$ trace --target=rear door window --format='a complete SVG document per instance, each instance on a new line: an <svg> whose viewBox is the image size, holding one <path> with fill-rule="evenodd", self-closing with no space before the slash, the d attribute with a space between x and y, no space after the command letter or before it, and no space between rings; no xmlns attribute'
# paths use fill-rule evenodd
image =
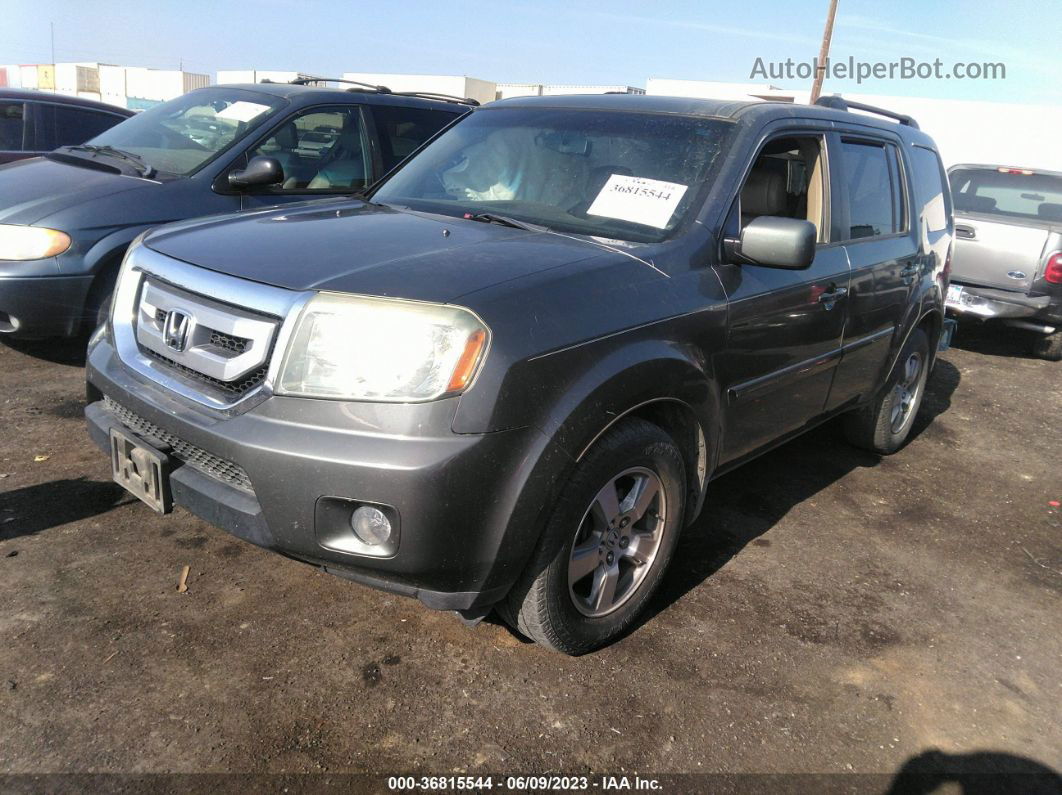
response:
<svg viewBox="0 0 1062 795"><path fill-rule="evenodd" d="M21 151L25 149L24 143L25 117L25 104L20 102L0 102L0 151Z"/></svg>
<svg viewBox="0 0 1062 795"><path fill-rule="evenodd" d="M84 143L120 122L122 118L116 115L80 108L43 104L39 106L36 130L36 150L49 151L62 146L76 145Z"/></svg>
<svg viewBox="0 0 1062 795"><path fill-rule="evenodd" d="M408 156L429 138L461 114L440 110L385 106L374 106L372 110L380 143L384 172L388 171Z"/></svg>
<svg viewBox="0 0 1062 795"><path fill-rule="evenodd" d="M902 197L898 185L898 173L895 162L885 144L844 140L842 144L842 161L843 177L846 184L849 222L848 239L855 239L890 235L900 231L902 224Z"/></svg>

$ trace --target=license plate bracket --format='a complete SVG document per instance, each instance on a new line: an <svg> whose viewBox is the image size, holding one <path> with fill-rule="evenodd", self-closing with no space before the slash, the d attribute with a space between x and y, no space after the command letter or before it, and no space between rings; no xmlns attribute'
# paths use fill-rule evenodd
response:
<svg viewBox="0 0 1062 795"><path fill-rule="evenodd" d="M169 479L169 460L166 455L152 448L144 442L115 428L109 431L113 480L161 515L172 511L172 502Z"/></svg>

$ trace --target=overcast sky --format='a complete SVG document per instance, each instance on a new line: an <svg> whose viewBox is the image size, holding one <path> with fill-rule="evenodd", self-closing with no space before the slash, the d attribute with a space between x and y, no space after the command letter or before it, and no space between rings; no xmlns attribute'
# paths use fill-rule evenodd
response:
<svg viewBox="0 0 1062 795"><path fill-rule="evenodd" d="M828 0L750 0L740 3L705 0L643 0L494 2L479 0L341 2L317 0L254 0L250 2L191 0L6 0L0 33L0 64L51 62L49 22L54 22L56 61L90 61L167 68L213 73L220 69L286 69L336 76L345 71L462 74L498 82L611 83L644 86L648 76L746 82L756 61L809 60L817 51ZM957 80L828 82L825 90L1055 104L1062 102L1062 61L1057 37L1062 29L1062 4L1055 0L964 0L840 0L832 56L874 61L942 59L947 71L954 62L1004 62L1006 80ZM769 80L781 88L808 88L810 80Z"/></svg>

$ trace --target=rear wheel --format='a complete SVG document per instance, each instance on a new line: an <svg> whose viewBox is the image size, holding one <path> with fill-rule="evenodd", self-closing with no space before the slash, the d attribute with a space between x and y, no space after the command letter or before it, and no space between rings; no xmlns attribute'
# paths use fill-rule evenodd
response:
<svg viewBox="0 0 1062 795"><path fill-rule="evenodd" d="M670 436L657 426L640 419L628 419L607 434L587 453L561 492L532 563L508 597L503 612L521 633L544 646L568 654L584 654L613 640L636 620L664 574L678 538L684 509L685 479L682 455Z"/></svg>
<svg viewBox="0 0 1062 795"><path fill-rule="evenodd" d="M1048 335L1039 335L1034 340L1032 346L1032 351L1034 355L1040 358L1051 361L1062 361L1062 331L1056 331Z"/></svg>
<svg viewBox="0 0 1062 795"><path fill-rule="evenodd" d="M899 357L885 389L871 404L844 417L846 437L852 444L882 455L894 454L906 442L923 399L930 356L929 338L924 329L918 328L912 332Z"/></svg>

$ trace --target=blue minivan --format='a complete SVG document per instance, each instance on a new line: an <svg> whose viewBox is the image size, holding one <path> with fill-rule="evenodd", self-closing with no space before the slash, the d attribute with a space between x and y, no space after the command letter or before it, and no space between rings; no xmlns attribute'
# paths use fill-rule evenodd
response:
<svg viewBox="0 0 1062 795"><path fill-rule="evenodd" d="M75 336L96 326L107 310L119 264L130 241L150 227L200 216L236 212L315 198L356 193L378 179L445 126L466 113L475 101L434 95L393 93L384 87L356 85L346 90L306 84L260 84L201 88L136 115L80 145L62 147L45 155L0 166L0 334L27 338Z"/></svg>

